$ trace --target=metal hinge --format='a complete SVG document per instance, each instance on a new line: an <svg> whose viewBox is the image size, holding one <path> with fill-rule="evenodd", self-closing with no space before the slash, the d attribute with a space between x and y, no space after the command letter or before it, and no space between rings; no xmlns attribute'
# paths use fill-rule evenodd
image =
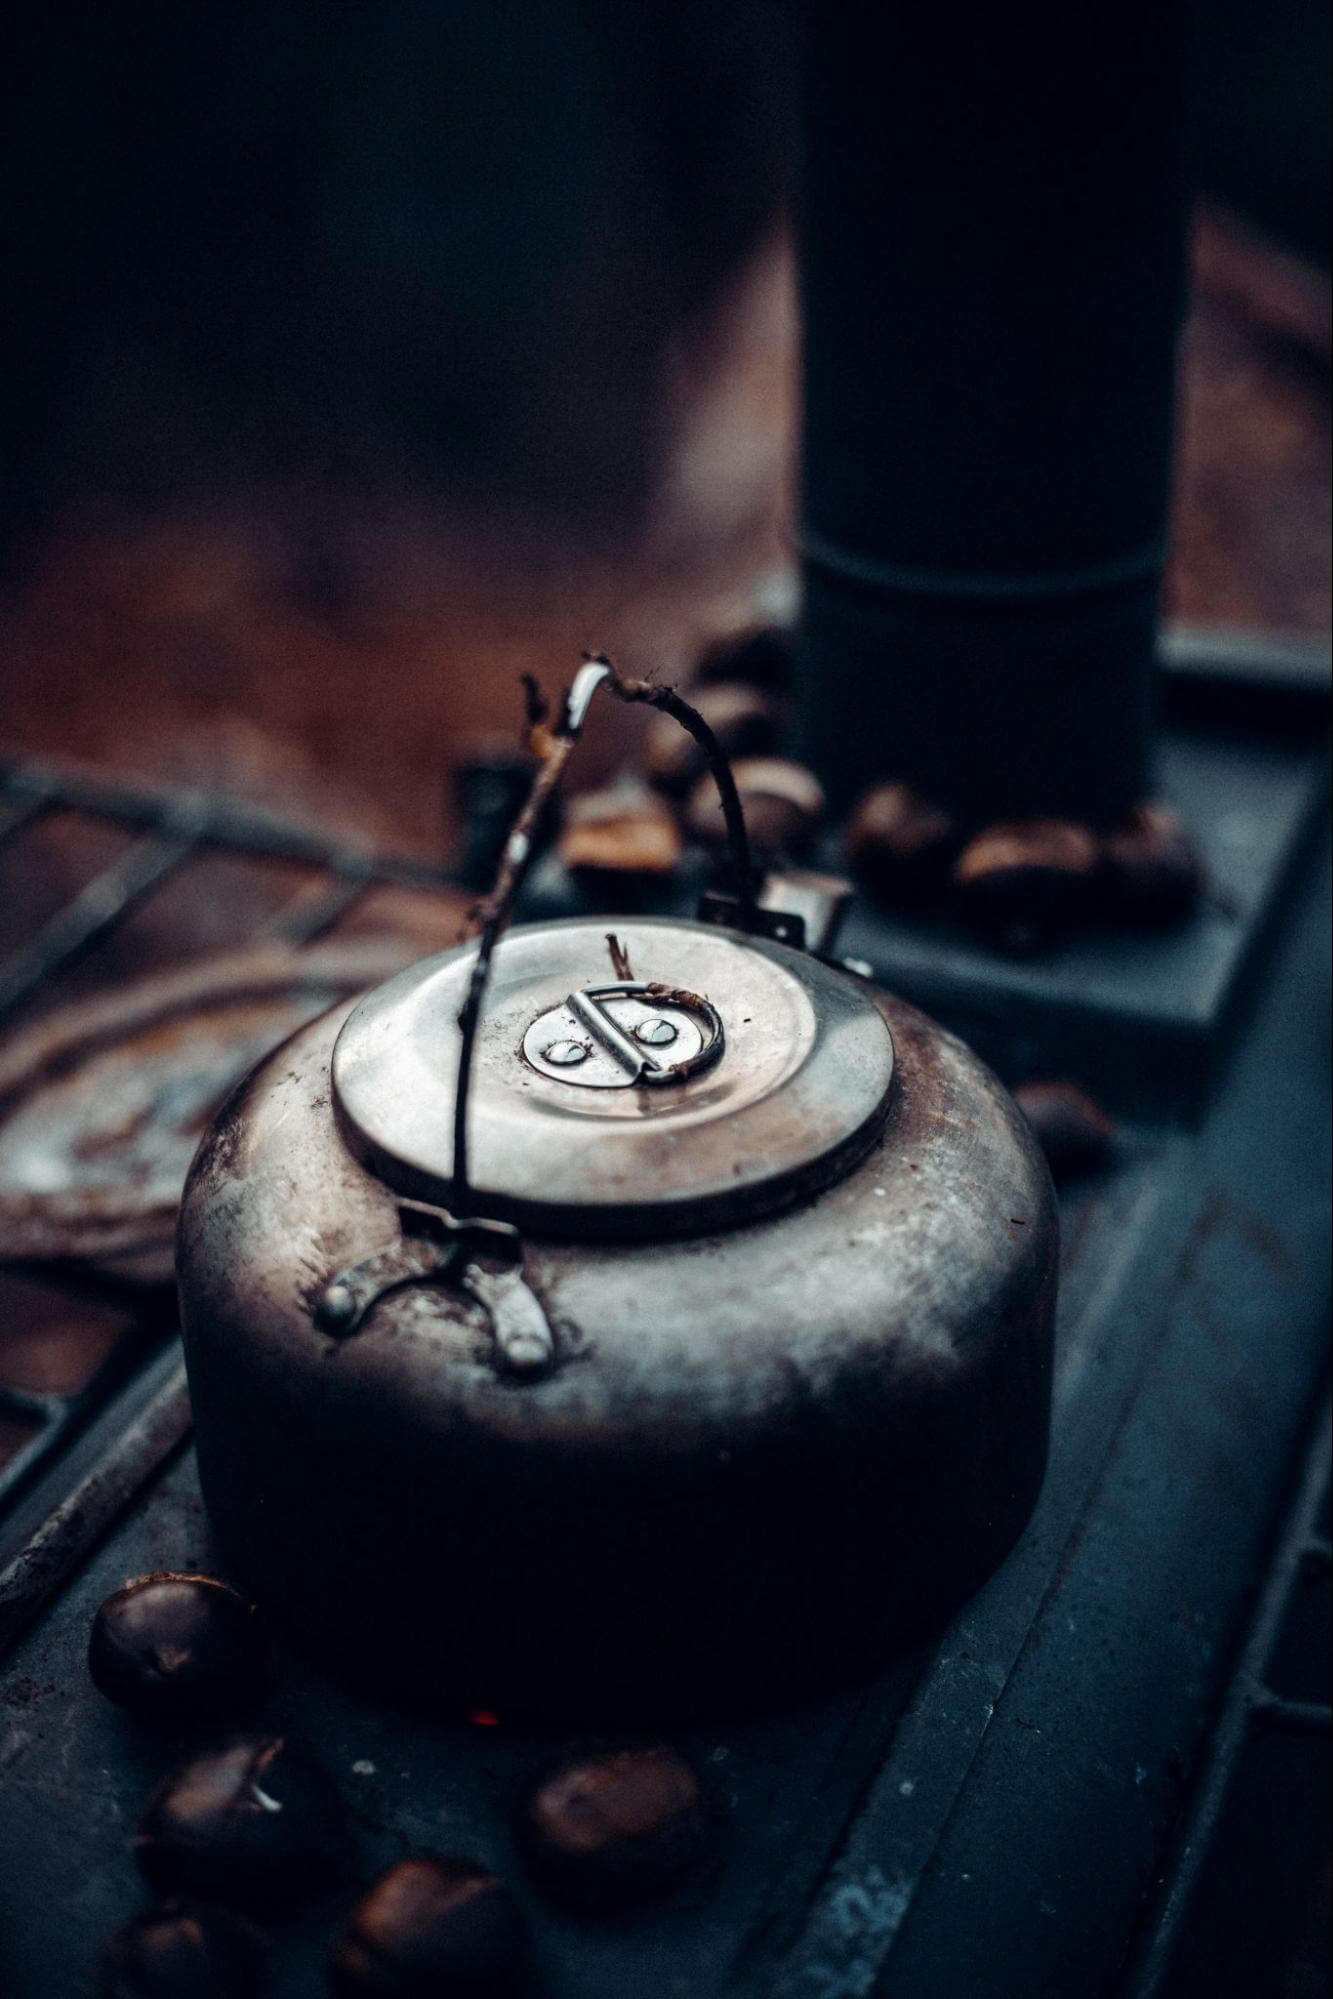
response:
<svg viewBox="0 0 1333 1999"><path fill-rule="evenodd" d="M516 1375L531 1377L548 1370L555 1358L554 1338L543 1307L524 1279L522 1245L518 1230L508 1223L481 1219L458 1220L446 1211L419 1202L399 1202L400 1239L334 1275L312 1302L312 1316L319 1329L339 1339L355 1334L378 1301L394 1291L419 1283L439 1284L457 1291L482 1308L489 1319L497 1363Z"/></svg>

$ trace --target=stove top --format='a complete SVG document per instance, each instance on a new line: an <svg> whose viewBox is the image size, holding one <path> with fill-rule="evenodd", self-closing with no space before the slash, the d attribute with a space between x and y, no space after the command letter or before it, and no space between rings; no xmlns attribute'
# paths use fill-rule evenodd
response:
<svg viewBox="0 0 1333 1999"><path fill-rule="evenodd" d="M1327 1601L1328 1414L1321 1408L1328 1322L1326 1015L1327 861L1311 851L1323 763L1306 710L1300 727L1263 742L1190 726L1169 745L1167 768L1188 769L1216 827L1240 828L1243 798L1272 798L1265 850L1236 862L1250 896L1168 980L1133 947L1119 973L1060 961L996 973L857 909L853 946L890 985L929 975L938 1011L979 1033L1008 1080L1061 1068L1102 1086L1122 1113L1114 1164L1062 1194L1063 1258L1051 1468L1034 1520L1012 1557L939 1639L876 1677L793 1707L717 1715L665 1735L692 1759L725 1829L715 1873L674 1905L615 1923L570 1918L545 1900L512 1845L512 1810L523 1785L576 1731L523 1728L501 1715L432 1715L358 1692L281 1638L258 1724L306 1742L338 1781L354 1828L358 1879L417 1847L463 1853L501 1872L532 1914L542 1990L554 1999L858 1998L862 1995L1184 1994L1225 1931L1216 1872L1230 1849L1259 1846L1263 1809L1326 1842L1305 1792L1328 1791L1329 1716L1313 1630ZM213 1564L191 1453L188 1405L168 1300L124 1270L28 1268L0 1278L8 1334L58 1294L82 1341L70 1384L4 1387L0 1419L16 1426L0 1523L0 1990L35 1999L90 1992L100 1943L147 1900L129 1845L144 1796L183 1751L99 1698L83 1660L95 1606L130 1575ZM304 942L338 929L386 878L455 909L440 871L339 849L217 805L137 794L10 765L3 771L1 866L22 871L22 842L64 815L136 835L66 902L5 944L0 1000L18 1025L137 962L129 921L184 869L234 865L249 884L233 901L242 937L265 922ZM326 1942L354 1892L350 1882L272 1929L272 1990L281 1999L322 1992ZM1269 1953L1303 1916L1269 1901L1249 1926ZM1243 1980L1242 1944L1218 1973Z"/></svg>

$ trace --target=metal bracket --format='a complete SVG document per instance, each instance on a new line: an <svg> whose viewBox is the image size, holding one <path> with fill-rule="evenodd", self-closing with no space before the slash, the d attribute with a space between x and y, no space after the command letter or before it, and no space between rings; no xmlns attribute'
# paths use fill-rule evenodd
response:
<svg viewBox="0 0 1333 1999"><path fill-rule="evenodd" d="M851 883L842 877L809 870L792 870L767 876L753 905L746 911L738 896L712 888L700 896L697 914L698 921L738 930L823 956L829 954L853 892Z"/></svg>
<svg viewBox="0 0 1333 1999"><path fill-rule="evenodd" d="M727 891L708 889L701 894L695 914L699 922L764 937L802 951L805 947L805 925L802 915L762 908L756 903L745 909L740 897Z"/></svg>
<svg viewBox="0 0 1333 1999"><path fill-rule="evenodd" d="M487 1315L498 1362L513 1373L530 1377L549 1368L555 1357L554 1338L543 1308L522 1275L522 1245L518 1230L508 1223L479 1219L459 1220L443 1210L419 1202L399 1202L400 1239L334 1275L312 1302L312 1318L319 1329L339 1339L355 1334L378 1301L397 1290L419 1282L447 1285L471 1298Z"/></svg>

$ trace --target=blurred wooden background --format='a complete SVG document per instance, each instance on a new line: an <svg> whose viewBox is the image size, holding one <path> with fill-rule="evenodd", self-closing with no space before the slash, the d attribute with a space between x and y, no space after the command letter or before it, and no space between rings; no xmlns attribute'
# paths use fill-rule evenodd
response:
<svg viewBox="0 0 1333 1999"><path fill-rule="evenodd" d="M588 646L641 668L679 673L704 635L742 616L755 581L787 561L797 411L794 273L786 231L796 130L792 0L679 0L668 10L621 9L613 0L395 1L332 21L312 0L273 10L165 10L146 0L56 0L20 17L1 81L10 197L0 235L15 287L0 333L0 747L211 785L435 853L448 838L446 774L468 737L515 726L521 671L559 685ZM1200 0L1197 155L1204 183L1272 216L1312 262L1218 208L1200 213L1184 348L1172 616L1271 629L1328 628L1329 289L1307 185L1327 119L1313 76L1325 0ZM589 779L618 754L633 719L604 711L579 759Z"/></svg>
<svg viewBox="0 0 1333 1999"><path fill-rule="evenodd" d="M441 500L374 511L311 503L292 514L199 505L147 519L96 515L68 520L41 542L3 609L0 747L209 785L429 852L448 838L446 772L468 737L517 727L519 673L530 671L554 688L570 673L582 647L605 648L637 667L678 673L706 633L743 616L752 585L787 559L795 430L795 315L789 246L780 234L766 241L717 304L707 325L676 337L662 363L663 442L643 505L626 534L530 511ZM1310 633L1329 629L1329 307L1325 276L1218 211L1202 213L1196 230L1194 307L1183 338L1178 490L1167 610L1181 620ZM580 759L589 779L620 752L629 719L607 708Z"/></svg>

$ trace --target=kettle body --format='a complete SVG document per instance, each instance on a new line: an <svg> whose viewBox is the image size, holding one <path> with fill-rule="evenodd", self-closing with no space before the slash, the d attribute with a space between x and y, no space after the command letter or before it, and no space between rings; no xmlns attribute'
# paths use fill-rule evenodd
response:
<svg viewBox="0 0 1333 1999"><path fill-rule="evenodd" d="M224 1106L194 1161L181 1212L177 1264L201 1481L221 1551L239 1578L337 1658L383 1684L497 1714L673 1712L771 1698L865 1668L936 1629L1000 1562L1032 1512L1046 1462L1058 1232L1050 1175L1010 1097L963 1044L907 1005L793 948L701 924L645 919L628 922L617 950L643 977L607 981L604 929L584 920L514 929L499 952L474 1093L472 1219L452 1213L447 1140L465 945L323 1015L269 1056Z"/></svg>

